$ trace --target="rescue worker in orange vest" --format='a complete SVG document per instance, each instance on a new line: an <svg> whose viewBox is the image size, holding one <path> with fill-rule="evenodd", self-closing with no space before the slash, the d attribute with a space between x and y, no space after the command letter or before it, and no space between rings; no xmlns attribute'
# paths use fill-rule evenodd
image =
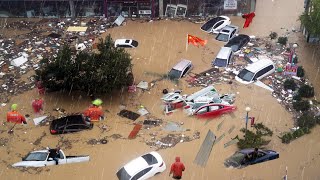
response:
<svg viewBox="0 0 320 180"><path fill-rule="evenodd" d="M103 113L101 105L102 104L102 100L98 99L97 99L93 101L91 106L84 112L84 115L86 122L96 122L104 119Z"/></svg>
<svg viewBox="0 0 320 180"><path fill-rule="evenodd" d="M20 124L27 124L25 117L16 111L17 108L17 104L12 104L11 109L11 111L7 113L7 122L10 122Z"/></svg>

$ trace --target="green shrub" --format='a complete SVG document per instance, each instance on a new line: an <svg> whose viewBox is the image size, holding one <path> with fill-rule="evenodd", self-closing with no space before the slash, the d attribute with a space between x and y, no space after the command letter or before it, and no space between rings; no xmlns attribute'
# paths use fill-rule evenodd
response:
<svg viewBox="0 0 320 180"><path fill-rule="evenodd" d="M272 40L277 38L278 34L275 32L271 32L269 35L270 39Z"/></svg>
<svg viewBox="0 0 320 180"><path fill-rule="evenodd" d="M283 44L281 45L286 45L288 40L288 38L286 37L279 37L278 39L278 43Z"/></svg>
<svg viewBox="0 0 320 180"><path fill-rule="evenodd" d="M302 97L298 94L294 96L293 95L293 100L297 101L301 101L302 99Z"/></svg>
<svg viewBox="0 0 320 180"><path fill-rule="evenodd" d="M294 91L295 91L297 85L296 84L293 79L286 79L284 83L284 89L286 90L290 89Z"/></svg>
<svg viewBox="0 0 320 180"><path fill-rule="evenodd" d="M310 103L308 101L304 100L301 101L293 102L293 108L297 111L305 111L309 110L310 106Z"/></svg>
<svg viewBox="0 0 320 180"><path fill-rule="evenodd" d="M305 73L303 67L301 66L299 66L297 70L297 76L300 77L304 77Z"/></svg>
<svg viewBox="0 0 320 180"><path fill-rule="evenodd" d="M304 85L300 87L298 92L301 97L310 98L314 96L314 88L308 85Z"/></svg>
<svg viewBox="0 0 320 180"><path fill-rule="evenodd" d="M291 132L288 132L286 133L279 138L282 140L282 143L289 144L293 138L293 136Z"/></svg>
<svg viewBox="0 0 320 180"><path fill-rule="evenodd" d="M304 135L304 132L302 128L298 129L292 133L293 138L298 138Z"/></svg>
<svg viewBox="0 0 320 180"><path fill-rule="evenodd" d="M305 135L306 134L310 134L311 132L311 130L307 127L303 127L302 129Z"/></svg>
<svg viewBox="0 0 320 180"><path fill-rule="evenodd" d="M309 113L304 113L302 116L297 119L297 125L301 128L306 128L310 129L314 127L317 123L317 119L312 115Z"/></svg>

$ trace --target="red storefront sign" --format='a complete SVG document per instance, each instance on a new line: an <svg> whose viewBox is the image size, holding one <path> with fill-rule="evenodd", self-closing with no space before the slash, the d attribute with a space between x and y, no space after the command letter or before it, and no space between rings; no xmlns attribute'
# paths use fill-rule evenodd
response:
<svg viewBox="0 0 320 180"><path fill-rule="evenodd" d="M297 72L298 66L296 65L287 64L285 67L284 72L283 71L284 75L288 75L295 76L297 75Z"/></svg>

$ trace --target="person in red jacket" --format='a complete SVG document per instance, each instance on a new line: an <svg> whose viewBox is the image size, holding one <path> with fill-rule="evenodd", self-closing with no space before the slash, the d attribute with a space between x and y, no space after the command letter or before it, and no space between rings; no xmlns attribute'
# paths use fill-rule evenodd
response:
<svg viewBox="0 0 320 180"><path fill-rule="evenodd" d="M36 114L39 114L41 110L42 112L43 108L43 102L44 102L42 98L41 97L36 99L32 102L32 105L33 109Z"/></svg>
<svg viewBox="0 0 320 180"><path fill-rule="evenodd" d="M84 115L86 122L96 122L104 119L104 117L101 105L102 103L103 102L99 99L97 99L93 101L91 106L86 110L85 109Z"/></svg>
<svg viewBox="0 0 320 180"><path fill-rule="evenodd" d="M25 117L16 111L17 107L17 104L12 104L11 109L11 111L7 113L7 122L10 122L18 124L27 124Z"/></svg>
<svg viewBox="0 0 320 180"><path fill-rule="evenodd" d="M175 160L175 164L174 162L171 166L171 169L169 175L169 177L172 173L173 175L172 177L175 179L181 179L182 177L182 171L186 170L185 169L185 167L183 163L181 162L180 161L180 157L176 157Z"/></svg>

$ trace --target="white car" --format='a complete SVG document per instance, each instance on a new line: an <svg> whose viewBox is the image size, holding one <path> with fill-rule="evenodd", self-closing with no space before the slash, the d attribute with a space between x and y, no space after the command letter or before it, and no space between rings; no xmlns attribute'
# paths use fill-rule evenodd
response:
<svg viewBox="0 0 320 180"><path fill-rule="evenodd" d="M249 84L259 80L275 72L275 65L272 60L268 59L269 58L259 59L258 61L248 65L248 66L241 70L235 78L238 82L245 84Z"/></svg>
<svg viewBox="0 0 320 180"><path fill-rule="evenodd" d="M215 39L219 41L227 42L236 36L239 30L240 29L236 26L230 25L225 26L222 30L221 28L221 30L218 35L217 35Z"/></svg>
<svg viewBox="0 0 320 180"><path fill-rule="evenodd" d="M114 44L115 47L131 48L136 48L138 46L138 42L132 39L117 39Z"/></svg>
<svg viewBox="0 0 320 180"><path fill-rule="evenodd" d="M189 60L182 59L182 60L177 63L169 72L168 75L169 79L179 79L183 77L187 74L193 69L193 65L191 61Z"/></svg>
<svg viewBox="0 0 320 180"><path fill-rule="evenodd" d="M141 156L133 160L128 163L117 172L116 174L119 180L145 180L159 173L163 172L166 168L165 162L163 160L159 153L153 151L153 152L148 153Z"/></svg>
<svg viewBox="0 0 320 180"><path fill-rule="evenodd" d="M202 25L200 29L209 33L219 33L220 30L226 26L231 24L230 18L226 16L220 16L216 17L212 19L211 19L204 24Z"/></svg>
<svg viewBox="0 0 320 180"><path fill-rule="evenodd" d="M12 165L14 167L42 167L55 165L57 163L50 157L49 156L49 149L45 149L47 150L41 150L30 152L26 157L22 158L22 162L18 162ZM82 156L65 156L64 152L61 150L59 151L58 160L58 165L67 164L73 163L86 162L90 160L90 157L86 155Z"/></svg>

